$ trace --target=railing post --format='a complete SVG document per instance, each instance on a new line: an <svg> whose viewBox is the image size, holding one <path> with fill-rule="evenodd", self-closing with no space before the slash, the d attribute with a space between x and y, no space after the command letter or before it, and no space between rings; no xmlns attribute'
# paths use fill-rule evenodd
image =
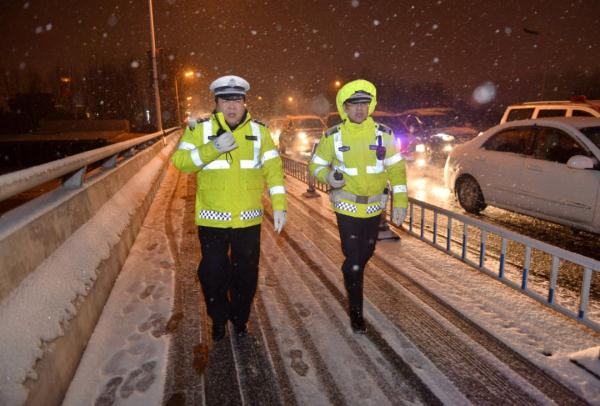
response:
<svg viewBox="0 0 600 406"><path fill-rule="evenodd" d="M84 181L84 177L88 166L85 166L73 173L64 177L62 182L62 186L66 188L73 189L78 188L82 186Z"/></svg>
<svg viewBox="0 0 600 406"><path fill-rule="evenodd" d="M483 230L482 229L480 236L480 248L479 263L479 267L482 268L484 267L486 254L486 248L487 232Z"/></svg>
<svg viewBox="0 0 600 406"><path fill-rule="evenodd" d="M501 246L501 250L499 262L499 278L502 279L504 278L505 265L506 255L507 246L507 242L506 238L502 238Z"/></svg>
<svg viewBox="0 0 600 406"><path fill-rule="evenodd" d="M553 303L556 289L558 273L559 262L559 258L557 256L553 255L552 260L552 266L551 271L550 284L548 294L548 303Z"/></svg>
<svg viewBox="0 0 600 406"><path fill-rule="evenodd" d="M306 198L316 198L320 197L320 194L316 192L315 187L315 178L310 172L309 165L306 165L306 175L308 187L306 191L303 195Z"/></svg>
<svg viewBox="0 0 600 406"><path fill-rule="evenodd" d="M525 250L525 254L523 270L521 288L523 290L527 290L528 275L529 273L530 268L531 252L531 246L527 245Z"/></svg>
<svg viewBox="0 0 600 406"><path fill-rule="evenodd" d="M592 270L589 268L584 268L583 281L581 289L580 306L579 304L578 318L582 320L585 319L587 309L588 305L591 284Z"/></svg>

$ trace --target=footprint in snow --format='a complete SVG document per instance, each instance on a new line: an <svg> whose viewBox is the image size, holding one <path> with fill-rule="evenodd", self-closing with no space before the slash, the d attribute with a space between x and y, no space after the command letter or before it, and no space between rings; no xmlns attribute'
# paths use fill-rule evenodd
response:
<svg viewBox="0 0 600 406"><path fill-rule="evenodd" d="M291 350L290 353L291 363L291 367L298 375L302 376L306 376L309 369L309 366L304 362L302 358L304 353L300 350Z"/></svg>

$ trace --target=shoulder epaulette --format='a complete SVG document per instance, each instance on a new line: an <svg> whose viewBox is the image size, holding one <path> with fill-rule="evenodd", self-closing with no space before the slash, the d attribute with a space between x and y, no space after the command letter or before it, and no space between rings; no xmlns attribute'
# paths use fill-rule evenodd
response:
<svg viewBox="0 0 600 406"><path fill-rule="evenodd" d="M268 126L264 123L256 119L254 119L250 120L256 123L265 127L266 127Z"/></svg>
<svg viewBox="0 0 600 406"><path fill-rule="evenodd" d="M393 130L389 127L383 124L377 122L378 130L389 134L393 134L392 133Z"/></svg>
<svg viewBox="0 0 600 406"><path fill-rule="evenodd" d="M327 137L333 134L334 134L339 131L339 124L332 127L331 127L325 131L324 135Z"/></svg>

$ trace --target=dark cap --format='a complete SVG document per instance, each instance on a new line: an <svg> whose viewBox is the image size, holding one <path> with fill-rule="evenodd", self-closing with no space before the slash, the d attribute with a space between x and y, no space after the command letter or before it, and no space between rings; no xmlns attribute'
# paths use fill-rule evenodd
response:
<svg viewBox="0 0 600 406"><path fill-rule="evenodd" d="M372 95L366 92L362 91L357 91L344 101L344 103L354 104L363 103L370 103L372 99Z"/></svg>
<svg viewBox="0 0 600 406"><path fill-rule="evenodd" d="M220 94L215 96L215 98L221 99L229 101L245 100L245 95L241 94L233 93L222 93Z"/></svg>

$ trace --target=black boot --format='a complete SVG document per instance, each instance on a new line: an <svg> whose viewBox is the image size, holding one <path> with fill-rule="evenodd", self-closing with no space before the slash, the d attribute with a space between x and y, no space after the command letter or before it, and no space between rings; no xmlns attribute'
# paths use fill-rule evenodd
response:
<svg viewBox="0 0 600 406"><path fill-rule="evenodd" d="M245 323L243 324L238 324L234 325L234 331L237 337L243 337L247 336L248 332L246 324Z"/></svg>
<svg viewBox="0 0 600 406"><path fill-rule="evenodd" d="M218 341L222 340L225 336L225 334L226 328L225 323L219 322L214 322L213 320L212 329L212 337L214 341Z"/></svg>
<svg viewBox="0 0 600 406"><path fill-rule="evenodd" d="M350 315L351 327L354 333L359 334L366 334L366 327L361 309L351 308L350 311Z"/></svg>

